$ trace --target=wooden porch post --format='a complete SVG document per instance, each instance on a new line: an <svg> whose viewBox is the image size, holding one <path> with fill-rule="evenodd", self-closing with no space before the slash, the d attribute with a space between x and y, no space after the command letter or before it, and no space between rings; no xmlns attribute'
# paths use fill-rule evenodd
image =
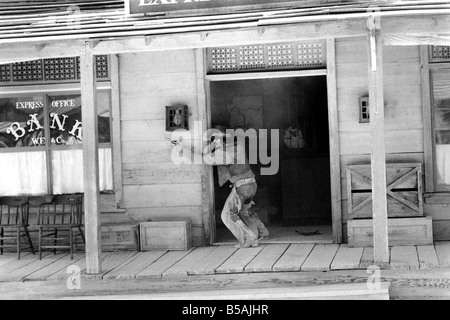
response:
<svg viewBox="0 0 450 320"><path fill-rule="evenodd" d="M96 89L95 66L95 58L91 51L90 44L86 41L84 53L80 57L81 90L82 110L83 142L83 161L84 183L84 198L86 241L86 272L89 274L96 274L101 273L101 244L99 216L100 212L99 199L99 168L97 118Z"/></svg>
<svg viewBox="0 0 450 320"><path fill-rule="evenodd" d="M370 121L371 168L372 180L373 221L374 263L389 263L388 233L386 181L386 160L385 143L384 118L383 70L382 47L381 36L375 25L375 19L370 27L369 25L368 48L368 65Z"/></svg>
<svg viewBox="0 0 450 320"><path fill-rule="evenodd" d="M327 40L327 77L328 111L330 154L330 167L331 189L332 218L333 238L333 243L342 243L342 215L341 202L340 157L339 134L338 104L337 101L337 86L336 63L336 50L335 39L333 38Z"/></svg>

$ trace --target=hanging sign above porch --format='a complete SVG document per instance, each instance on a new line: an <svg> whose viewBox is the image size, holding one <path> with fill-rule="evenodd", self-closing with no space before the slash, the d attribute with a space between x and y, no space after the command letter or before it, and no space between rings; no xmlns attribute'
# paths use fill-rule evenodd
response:
<svg viewBox="0 0 450 320"><path fill-rule="evenodd" d="M186 10L211 9L222 9L228 7L236 7L260 5L267 5L285 3L298 3L298 1L288 0L124 0L127 13L135 14L140 13L167 12Z"/></svg>

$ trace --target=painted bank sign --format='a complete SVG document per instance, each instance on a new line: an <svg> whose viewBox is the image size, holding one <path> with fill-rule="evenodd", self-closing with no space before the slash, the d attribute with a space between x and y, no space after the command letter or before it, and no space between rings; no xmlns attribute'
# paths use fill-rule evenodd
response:
<svg viewBox="0 0 450 320"><path fill-rule="evenodd" d="M283 3L287 3L289 2L294 3L297 1L289 0L125 0L126 6L126 10L130 13L140 13L163 12L186 10L211 9L216 9L228 7L259 5L266 5Z"/></svg>

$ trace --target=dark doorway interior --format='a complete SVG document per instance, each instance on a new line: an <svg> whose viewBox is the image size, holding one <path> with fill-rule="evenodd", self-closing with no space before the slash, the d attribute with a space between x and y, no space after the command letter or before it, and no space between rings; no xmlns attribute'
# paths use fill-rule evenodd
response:
<svg viewBox="0 0 450 320"><path fill-rule="evenodd" d="M254 200L256 204L254 208L272 233L272 240L281 239L296 239L300 242L321 242L313 240L331 239L331 207L329 141L327 98L327 84L325 76L305 77L211 82L211 100L212 126L223 125L230 128L237 127L260 129L279 129L280 170L274 175L260 175L261 163L252 165L258 184L258 191ZM214 169L217 242L221 242L235 240L221 222L220 212L231 189L227 185L220 188L217 182L217 169ZM300 136L297 130L301 132L304 141L295 138Z"/></svg>

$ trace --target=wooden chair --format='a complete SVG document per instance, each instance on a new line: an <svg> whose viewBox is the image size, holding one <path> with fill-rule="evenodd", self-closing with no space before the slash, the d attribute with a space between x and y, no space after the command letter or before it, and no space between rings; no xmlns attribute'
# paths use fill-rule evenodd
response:
<svg viewBox="0 0 450 320"><path fill-rule="evenodd" d="M3 256L4 248L16 248L17 250L18 259L20 260L20 257L22 248L22 244L21 240L24 235L28 239L29 247L34 255L35 253L28 229L29 206L28 201L28 197L4 197L0 199L0 252ZM15 240L16 244L12 244L9 242L14 242ZM8 231L8 235L4 234ZM4 241L8 242L6 245Z"/></svg>
<svg viewBox="0 0 450 320"><path fill-rule="evenodd" d="M59 196L55 196L52 203L45 203L40 206L38 217L39 239L39 258L42 259L42 250L51 249L56 254L57 249L69 249L71 258L73 259L74 246L77 236L81 236L83 242L85 245L85 237L82 229L83 223L83 217L82 213L83 199L82 195L63 195Z"/></svg>

